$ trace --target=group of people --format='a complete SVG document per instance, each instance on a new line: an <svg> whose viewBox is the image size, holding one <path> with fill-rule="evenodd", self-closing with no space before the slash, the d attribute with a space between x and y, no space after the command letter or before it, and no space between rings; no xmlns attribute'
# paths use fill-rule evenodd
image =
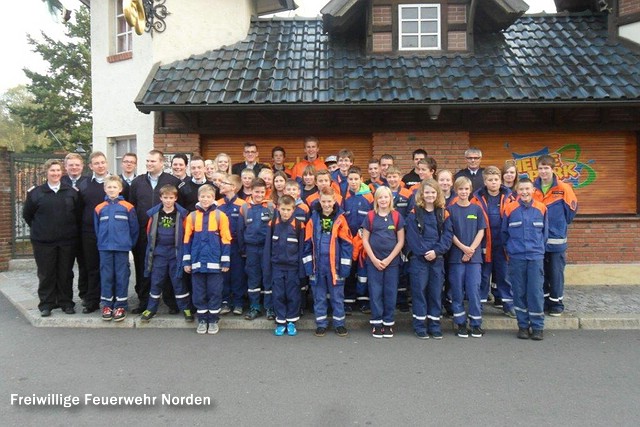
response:
<svg viewBox="0 0 640 427"><path fill-rule="evenodd" d="M315 336L325 336L330 324L338 336L348 336L345 318L355 310L370 314L373 338L393 338L396 310L412 311L414 334L420 339L442 338L441 320L444 310L453 317L456 336L482 338L482 304L493 295L494 305L518 321L518 338L542 340L545 314L562 315L567 228L577 212L577 200L571 186L558 180L553 171L557 160L546 154L537 159L537 179L519 178L515 162L507 161L502 170L494 166L480 168L482 152L472 147L465 152L467 167L455 173L437 169L437 162L422 148L412 152L414 168L404 175L394 164L394 156L387 154L368 162L368 180L355 164L352 150L344 149L322 161L317 137L304 139L305 158L289 169L285 165L285 149L273 147L271 165L257 163L258 147L249 141L243 147L244 162L233 164L225 153L212 160L178 154L171 159L172 173L164 172L164 153L154 149L146 155L146 174L136 175L137 155L129 152L122 157L122 175L109 175L105 154L95 151L89 158L90 177L82 175L83 158L73 152L62 161L46 161L47 182L28 191L23 217L29 225L38 272L41 315L47 317L55 307L73 315L73 263L78 260L78 287L84 314L100 310L103 320L123 321L128 312L129 251L133 252L139 306L130 311L146 323L156 316L161 298L173 314L182 313L186 321L197 321L197 333L217 334L220 316L232 313L251 321L263 315L275 322L274 335L297 335L296 325L310 296L316 323Z"/></svg>

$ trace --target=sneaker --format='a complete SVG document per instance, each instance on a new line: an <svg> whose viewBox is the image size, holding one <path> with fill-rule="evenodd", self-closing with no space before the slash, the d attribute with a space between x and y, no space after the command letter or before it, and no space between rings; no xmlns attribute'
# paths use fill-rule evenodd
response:
<svg viewBox="0 0 640 427"><path fill-rule="evenodd" d="M234 306L233 313L235 315L242 315L243 313L243 308L240 306L236 306L235 308Z"/></svg>
<svg viewBox="0 0 640 427"><path fill-rule="evenodd" d="M186 309L184 311L183 309L184 320L187 322L192 322L194 321L194 317L191 311L192 310Z"/></svg>
<svg viewBox="0 0 640 427"><path fill-rule="evenodd" d="M156 314L156 313L149 310L145 310L142 314L141 318L141 322L148 323Z"/></svg>
<svg viewBox="0 0 640 427"><path fill-rule="evenodd" d="M559 307L551 307L549 311L549 316L556 317L560 317L562 314L564 310L563 308Z"/></svg>
<svg viewBox="0 0 640 427"><path fill-rule="evenodd" d="M466 324L459 324L461 325L457 325L456 335L459 337L464 338L468 338L468 332Z"/></svg>
<svg viewBox="0 0 640 427"><path fill-rule="evenodd" d="M290 322L287 325L287 333L289 336L293 336L297 335L297 330L295 324L296 323Z"/></svg>
<svg viewBox="0 0 640 427"><path fill-rule="evenodd" d="M256 318L261 316L262 314L260 310L255 308L251 308L250 311L243 317L247 320L255 320Z"/></svg>
<svg viewBox="0 0 640 427"><path fill-rule="evenodd" d="M315 336L318 337L324 337L326 334L326 328L324 327L317 327L314 333Z"/></svg>
<svg viewBox="0 0 640 427"><path fill-rule="evenodd" d="M104 306L102 310L102 319L106 321L108 321L112 320L113 316L113 312L111 308Z"/></svg>
<svg viewBox="0 0 640 427"><path fill-rule="evenodd" d="M230 307L227 303L223 303L220 310L220 314L223 315L227 314L231 311Z"/></svg>
<svg viewBox="0 0 640 427"><path fill-rule="evenodd" d="M204 334L207 332L208 326L207 321L203 320L200 320L197 327L196 332L199 334Z"/></svg>
<svg viewBox="0 0 640 427"><path fill-rule="evenodd" d="M427 340L425 339L429 339L429 336L427 332L425 331L415 331L415 334L417 338Z"/></svg>
<svg viewBox="0 0 640 427"><path fill-rule="evenodd" d="M392 338L394 337L394 333L393 326L385 326L383 329L383 337L386 338Z"/></svg>
<svg viewBox="0 0 640 427"><path fill-rule="evenodd" d="M361 313L366 314L370 314L371 312L370 305L365 303L360 306L360 309Z"/></svg>
<svg viewBox="0 0 640 427"><path fill-rule="evenodd" d="M505 316L509 317L510 318L514 319L516 318L516 314L515 309L511 308L513 309L508 310L503 312Z"/></svg>
<svg viewBox="0 0 640 427"><path fill-rule="evenodd" d="M176 307L172 307L168 309L168 314L173 315L175 315L179 313L179 309Z"/></svg>
<svg viewBox="0 0 640 427"><path fill-rule="evenodd" d="M536 329L532 330L531 337L532 340L539 341L543 340L543 330L534 330Z"/></svg>
<svg viewBox="0 0 640 427"><path fill-rule="evenodd" d="M113 320L117 322L124 320L126 317L126 311L124 308L120 307L118 308L116 308L113 315Z"/></svg>
<svg viewBox="0 0 640 427"><path fill-rule="evenodd" d="M335 329L335 333L340 337L346 337L348 334L348 330L343 326L337 326Z"/></svg>
<svg viewBox="0 0 640 427"><path fill-rule="evenodd" d="M397 307L400 312L408 312L410 311L410 307L408 303L400 303L402 304L398 304Z"/></svg>
<svg viewBox="0 0 640 427"><path fill-rule="evenodd" d="M439 340L443 339L443 335L441 331L435 331L431 333L431 337L434 339Z"/></svg>
<svg viewBox="0 0 640 427"><path fill-rule="evenodd" d="M281 324L278 324L275 329L273 333L277 336L283 336L286 330L286 326Z"/></svg>
<svg viewBox="0 0 640 427"><path fill-rule="evenodd" d="M275 320L275 313L273 308L271 308L266 310L266 316L267 320Z"/></svg>
<svg viewBox="0 0 640 427"><path fill-rule="evenodd" d="M485 331L480 327L473 327L471 330L471 336L475 338L481 338L485 333Z"/></svg>
<svg viewBox="0 0 640 427"><path fill-rule="evenodd" d="M384 334L384 328L381 326L383 325L374 325L372 331L372 336L375 338L383 338Z"/></svg>
<svg viewBox="0 0 640 427"><path fill-rule="evenodd" d="M495 297L494 304L494 308L503 308L503 303L501 298L497 297Z"/></svg>
<svg viewBox="0 0 640 427"><path fill-rule="evenodd" d="M219 326L217 322L215 323L209 323L207 331L208 334L216 335L219 331Z"/></svg>
<svg viewBox="0 0 640 427"><path fill-rule="evenodd" d="M528 328L519 328L517 336L518 339L529 339L530 337L530 333Z"/></svg>
<svg viewBox="0 0 640 427"><path fill-rule="evenodd" d="M353 313L353 308L351 304L344 304L344 309L345 315L352 315Z"/></svg>

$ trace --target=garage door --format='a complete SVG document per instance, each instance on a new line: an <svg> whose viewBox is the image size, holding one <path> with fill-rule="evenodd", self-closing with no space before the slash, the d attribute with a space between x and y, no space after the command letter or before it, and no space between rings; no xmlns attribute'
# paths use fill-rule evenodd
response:
<svg viewBox="0 0 640 427"><path fill-rule="evenodd" d="M556 173L564 181L572 184L578 198L580 214L637 214L637 147L636 138L633 133L593 132L588 133L564 132L540 132L538 133L475 133L470 135L470 145L480 148L483 152L482 166L495 165L501 168L506 159L515 159L518 165L519 173L535 179L537 172L536 158L543 154L550 154L557 159Z"/></svg>

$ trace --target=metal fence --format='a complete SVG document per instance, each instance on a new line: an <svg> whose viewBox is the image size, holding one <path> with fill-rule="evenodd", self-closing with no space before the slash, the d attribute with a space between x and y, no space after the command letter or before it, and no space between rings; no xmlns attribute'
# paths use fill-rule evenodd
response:
<svg viewBox="0 0 640 427"><path fill-rule="evenodd" d="M12 258L24 258L33 256L30 238L30 229L23 219L22 214L23 206L27 196L27 192L31 187L43 184L46 180L46 171L43 170L43 165L46 160L53 158L63 159L65 154L39 153L12 153L10 159L12 223L13 244L12 247Z"/></svg>

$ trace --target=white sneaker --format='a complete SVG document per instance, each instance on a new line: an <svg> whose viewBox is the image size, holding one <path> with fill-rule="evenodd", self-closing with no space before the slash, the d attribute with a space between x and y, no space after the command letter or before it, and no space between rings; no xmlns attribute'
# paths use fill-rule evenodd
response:
<svg viewBox="0 0 640 427"><path fill-rule="evenodd" d="M204 320L200 320L197 327L196 332L199 334L203 334L207 333L207 322Z"/></svg>
<svg viewBox="0 0 640 427"><path fill-rule="evenodd" d="M218 323L210 323L208 327L208 329L207 333L210 334L217 334L219 331L219 327Z"/></svg>

